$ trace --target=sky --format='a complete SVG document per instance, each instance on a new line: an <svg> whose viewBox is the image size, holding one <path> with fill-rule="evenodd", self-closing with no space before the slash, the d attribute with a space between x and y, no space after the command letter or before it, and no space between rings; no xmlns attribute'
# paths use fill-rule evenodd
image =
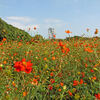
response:
<svg viewBox="0 0 100 100"><path fill-rule="evenodd" d="M34 32L37 34L39 34L46 38L48 38L48 28L52 27L53 28L55 29L55 33L57 38L64 38L68 37L68 34L65 33L65 30L69 30L73 33L70 34L70 36L83 36L90 37L95 36L94 33L96 28L100 30L100 0L0 0L0 17L8 23L23 30L28 31L29 26L31 29L29 33L29 34L34 35ZM37 28L37 30L35 32L34 30L34 26L38 27ZM88 33L86 30L88 27L90 30ZM100 33L96 35L100 37Z"/></svg>

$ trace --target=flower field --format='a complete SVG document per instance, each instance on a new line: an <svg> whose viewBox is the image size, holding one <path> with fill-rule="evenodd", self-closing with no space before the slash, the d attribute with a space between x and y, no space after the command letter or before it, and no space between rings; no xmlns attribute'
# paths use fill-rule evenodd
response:
<svg viewBox="0 0 100 100"><path fill-rule="evenodd" d="M2 38L4 39L0 42L0 100L100 100L100 38L95 37L95 38L86 39L82 38L76 39L78 38L72 38L68 40L56 40L58 39L51 40L38 41L36 42L32 41L30 42L16 41L10 40L12 41L7 41L6 38Z"/></svg>

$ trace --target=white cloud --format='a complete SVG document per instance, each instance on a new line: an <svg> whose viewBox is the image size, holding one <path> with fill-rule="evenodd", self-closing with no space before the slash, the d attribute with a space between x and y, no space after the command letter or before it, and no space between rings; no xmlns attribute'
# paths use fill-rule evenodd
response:
<svg viewBox="0 0 100 100"><path fill-rule="evenodd" d="M47 18L49 19L45 19L44 22L47 23L58 23L63 22L61 20L57 19Z"/></svg>
<svg viewBox="0 0 100 100"><path fill-rule="evenodd" d="M7 19L4 19L7 23L12 25L13 26L23 30L28 31L30 27L30 32L33 32L34 31L34 27L36 27L38 29L41 27L37 24L33 24L27 23L27 24L20 22L22 21L10 20L6 18Z"/></svg>
<svg viewBox="0 0 100 100"><path fill-rule="evenodd" d="M44 27L48 30L49 27L60 27L58 28L62 27L62 26L64 22L61 20L53 18L50 18L44 19L42 23L36 21L35 20L35 18L25 17L21 16L23 17L13 16L9 16L11 17L6 17L4 20L8 23L12 25L21 29L24 29L25 30L29 28L32 30L34 30L34 27L37 27L37 29L40 29ZM35 23L33 22L31 21L35 21L36 22ZM40 24L37 24L38 23Z"/></svg>
<svg viewBox="0 0 100 100"><path fill-rule="evenodd" d="M25 17L21 16L23 17L13 16L8 17L4 18L4 19L7 23L12 25L20 29L27 30L29 28L31 28L31 30L35 27L39 28L39 25L38 24L34 24L36 20L35 18Z"/></svg>
<svg viewBox="0 0 100 100"><path fill-rule="evenodd" d="M45 19L42 27L46 27L45 28L47 31L49 27L52 27L58 30L64 28L65 24L65 22L63 20L51 18L47 18L49 19Z"/></svg>
<svg viewBox="0 0 100 100"><path fill-rule="evenodd" d="M16 27L21 29L25 29L25 26L23 24L16 22L12 22L8 23Z"/></svg>
<svg viewBox="0 0 100 100"><path fill-rule="evenodd" d="M15 21L9 20L6 18L2 20L5 20L8 24L12 24L11 25L20 29L25 29L25 25L23 23Z"/></svg>
<svg viewBox="0 0 100 100"><path fill-rule="evenodd" d="M32 22L37 20L29 17L23 17L13 16L9 16L11 17L7 17L7 20L15 21L27 23Z"/></svg>
<svg viewBox="0 0 100 100"><path fill-rule="evenodd" d="M38 29L36 31L41 27L37 24L33 24L29 25L23 24L20 22L12 21L6 20L7 23L12 25L13 26L26 31L27 32L31 35L34 36L35 33L34 28L35 27ZM29 29L30 27L30 31Z"/></svg>
<svg viewBox="0 0 100 100"><path fill-rule="evenodd" d="M20 29L22 29L26 31L33 36L34 36L35 32L36 32L37 35L38 33L45 37L48 37L48 28L51 27L55 28L56 33L57 37L62 37L63 38L62 34L61 34L63 29L66 27L64 26L66 26L64 21L59 19L52 18L48 18L43 20L41 24L41 20L30 22L31 20L31 18L27 17L8 17L4 18L4 19L7 23L12 25ZM38 28L36 29L38 30L34 31L34 27ZM30 27L30 32L29 30ZM24 21L26 22L23 22Z"/></svg>

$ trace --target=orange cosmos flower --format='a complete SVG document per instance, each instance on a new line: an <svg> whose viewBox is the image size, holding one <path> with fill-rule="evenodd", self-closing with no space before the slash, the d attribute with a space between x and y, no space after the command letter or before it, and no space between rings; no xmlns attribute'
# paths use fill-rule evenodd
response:
<svg viewBox="0 0 100 100"><path fill-rule="evenodd" d="M61 92L61 89L58 89L59 92Z"/></svg>
<svg viewBox="0 0 100 100"><path fill-rule="evenodd" d="M87 85L87 83L84 83L84 85Z"/></svg>
<svg viewBox="0 0 100 100"><path fill-rule="evenodd" d="M60 85L63 86L64 85L61 81Z"/></svg>
<svg viewBox="0 0 100 100"><path fill-rule="evenodd" d="M3 40L3 42L6 41L6 38L3 38L2 42Z"/></svg>
<svg viewBox="0 0 100 100"><path fill-rule="evenodd" d="M54 45L55 44L58 42L54 41Z"/></svg>
<svg viewBox="0 0 100 100"><path fill-rule="evenodd" d="M24 98L27 94L27 92L23 92L23 96Z"/></svg>
<svg viewBox="0 0 100 100"><path fill-rule="evenodd" d="M59 84L57 84L56 87L59 87Z"/></svg>
<svg viewBox="0 0 100 100"><path fill-rule="evenodd" d="M30 31L30 27L28 30Z"/></svg>
<svg viewBox="0 0 100 100"><path fill-rule="evenodd" d="M94 80L96 80L96 76L95 76L91 78Z"/></svg>
<svg viewBox="0 0 100 100"><path fill-rule="evenodd" d="M55 60L56 59L54 55L52 58L52 60Z"/></svg>
<svg viewBox="0 0 100 100"><path fill-rule="evenodd" d="M8 62L4 61L3 64L6 64Z"/></svg>
<svg viewBox="0 0 100 100"><path fill-rule="evenodd" d="M86 63L85 65L86 69L88 65Z"/></svg>
<svg viewBox="0 0 100 100"><path fill-rule="evenodd" d="M89 28L85 29L88 31L86 32L89 32Z"/></svg>
<svg viewBox="0 0 100 100"><path fill-rule="evenodd" d="M71 94L70 89L68 92L70 96L72 96L72 92Z"/></svg>
<svg viewBox="0 0 100 100"><path fill-rule="evenodd" d="M76 43L74 43L74 47L77 47L79 45Z"/></svg>
<svg viewBox="0 0 100 100"><path fill-rule="evenodd" d="M33 77L33 82L32 80L31 84L36 85L38 85L38 80L34 78Z"/></svg>
<svg viewBox="0 0 100 100"><path fill-rule="evenodd" d="M34 27L34 30L36 30L36 27Z"/></svg>
<svg viewBox="0 0 100 100"><path fill-rule="evenodd" d="M85 52L86 51L90 53L92 53L94 51L90 48L85 48Z"/></svg>
<svg viewBox="0 0 100 100"><path fill-rule="evenodd" d="M65 30L65 33L70 34L68 33L73 33L69 30Z"/></svg>
<svg viewBox="0 0 100 100"><path fill-rule="evenodd" d="M99 32L97 28L95 31L95 34L99 34L97 33Z"/></svg>
<svg viewBox="0 0 100 100"><path fill-rule="evenodd" d="M43 60L45 60L46 62L47 58L45 56Z"/></svg>
<svg viewBox="0 0 100 100"><path fill-rule="evenodd" d="M12 84L15 88L16 85L15 82L13 80Z"/></svg>

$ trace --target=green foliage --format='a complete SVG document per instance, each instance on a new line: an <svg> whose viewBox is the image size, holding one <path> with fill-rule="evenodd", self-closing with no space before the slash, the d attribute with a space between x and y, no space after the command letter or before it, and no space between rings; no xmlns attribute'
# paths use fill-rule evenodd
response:
<svg viewBox="0 0 100 100"><path fill-rule="evenodd" d="M95 94L99 94L100 92L100 43L100 39L96 37L92 38L76 37L72 37L67 40L59 39L44 40L42 36L41 35L37 35L31 39L32 40L28 42L24 42L12 41L16 39L18 29L12 27L1 20L0 27L2 29L1 33L1 38L5 37L12 40L10 41L0 41L0 94L0 100L95 100L96 98ZM19 64L25 68L30 65L30 61L33 65L30 67L32 67L32 71L28 74L23 71L17 72L14 66L16 61ZM22 64L18 62L25 58L26 62L24 61ZM28 34L25 34L24 41L26 39ZM21 38L24 34L20 34L21 36L19 40L19 41L23 38ZM14 32L14 34L10 33L8 32ZM68 51L67 53L68 49L69 47L69 53ZM14 38L14 37L15 35L15 39L11 39ZM61 44L63 45L58 45Z"/></svg>
<svg viewBox="0 0 100 100"><path fill-rule="evenodd" d="M66 44L66 47L70 49L69 53L66 55L60 50L62 49L57 47L59 47L59 41L61 42L61 40L49 40L49 41L34 43L34 45L30 43L30 44L25 43L27 42L19 42L13 41L3 42L3 45L0 46L0 75L0 100L14 100L12 99L19 100L70 100L94 100L96 99L95 94L98 94L100 90L100 61L100 55L99 51L100 46L99 42L100 40L99 38L95 38L88 40L84 41L80 39L81 40L77 40L76 38L68 41L62 40L63 44ZM28 74L22 71L18 72L16 72L14 66L15 62L20 61L25 57L26 61L31 61L32 65L33 64L32 68L32 72ZM88 52L84 50L87 43L89 48L93 49L93 52ZM76 86L74 85L73 84L75 80L79 82ZM80 81L82 78L83 82L81 84ZM26 95L24 97L23 95L26 91ZM51 89L48 87L52 86L52 88ZM56 57L53 60L52 57ZM52 83L52 80L54 80L54 83ZM0 45L2 42L1 40ZM67 92L70 91L71 93ZM63 83L63 85L60 84ZM87 68L86 66L87 63Z"/></svg>
<svg viewBox="0 0 100 100"><path fill-rule="evenodd" d="M44 40L43 36L39 35L36 35L32 38L37 41L41 41Z"/></svg>
<svg viewBox="0 0 100 100"><path fill-rule="evenodd" d="M0 18L0 40L3 40L1 39L5 37L7 40L16 40L20 41L20 40L24 41L28 41L32 38L31 37L28 33L23 30L16 28L11 25L8 24Z"/></svg>

